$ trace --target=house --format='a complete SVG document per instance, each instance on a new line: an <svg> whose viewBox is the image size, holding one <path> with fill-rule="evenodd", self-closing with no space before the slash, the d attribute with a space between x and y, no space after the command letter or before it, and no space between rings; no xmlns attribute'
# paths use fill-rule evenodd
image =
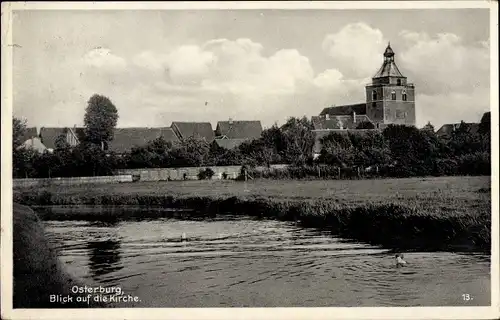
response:
<svg viewBox="0 0 500 320"><path fill-rule="evenodd" d="M72 147L79 144L83 134L83 128L72 127L42 127L40 130L40 137L41 141L45 146L49 152L50 152L56 149L56 142L61 136L65 136L65 141Z"/></svg>
<svg viewBox="0 0 500 320"><path fill-rule="evenodd" d="M31 137L23 142L19 147L17 147L18 150L22 148L27 149L32 149L40 153L42 153L47 149L43 143L42 143L40 138L38 137Z"/></svg>
<svg viewBox="0 0 500 320"><path fill-rule="evenodd" d="M166 141L172 143L180 141L172 129L173 128L167 127L147 128L133 127L128 128L115 128L113 140L108 143L108 150L119 154L129 151L134 147L144 146L149 142L161 137Z"/></svg>
<svg viewBox="0 0 500 320"><path fill-rule="evenodd" d="M478 133L480 127L479 123L453 123L451 124L444 124L436 133L436 135L442 138L446 139L451 138L452 133L463 125L464 125L468 133L474 134Z"/></svg>
<svg viewBox="0 0 500 320"><path fill-rule="evenodd" d="M207 142L211 142L215 139L215 135L211 125L209 122L172 122L171 128L179 140L186 139L190 137L199 138L204 138Z"/></svg>
<svg viewBox="0 0 500 320"><path fill-rule="evenodd" d="M260 121L247 121L241 120L235 121L231 119L227 121L218 121L215 132L215 140L217 144L221 147L228 149L232 149L236 148L240 145L245 141L256 139L260 138L262 133L262 126Z"/></svg>

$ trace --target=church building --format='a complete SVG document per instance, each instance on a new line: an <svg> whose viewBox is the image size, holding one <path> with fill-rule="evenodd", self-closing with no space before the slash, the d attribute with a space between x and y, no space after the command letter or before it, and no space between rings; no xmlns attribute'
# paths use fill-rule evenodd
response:
<svg viewBox="0 0 500 320"><path fill-rule="evenodd" d="M319 136L323 136L331 131L363 129L382 129L389 124L401 124L415 126L415 85L407 82L407 78L402 75L395 62L395 54L389 43L383 55L383 63L379 70L372 78L372 83L365 86L366 98L366 102L350 105L337 106L325 108L318 116L312 116L312 122L314 126L314 131L321 133Z"/></svg>

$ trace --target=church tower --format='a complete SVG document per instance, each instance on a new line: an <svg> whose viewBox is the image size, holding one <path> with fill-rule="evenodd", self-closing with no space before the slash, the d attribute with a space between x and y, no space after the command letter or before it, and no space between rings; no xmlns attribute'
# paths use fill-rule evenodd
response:
<svg viewBox="0 0 500 320"><path fill-rule="evenodd" d="M384 59L382 66L372 79L372 83L366 86L366 114L371 120L377 128L382 128L388 124L396 124L415 125L415 88L413 84L407 82L407 78L403 76L396 65L394 58L395 54L389 43L383 55Z"/></svg>

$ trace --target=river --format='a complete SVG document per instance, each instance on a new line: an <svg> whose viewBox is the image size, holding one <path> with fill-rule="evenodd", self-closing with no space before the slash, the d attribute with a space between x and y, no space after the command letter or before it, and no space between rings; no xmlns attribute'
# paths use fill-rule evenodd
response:
<svg viewBox="0 0 500 320"><path fill-rule="evenodd" d="M45 221L49 237L70 272L88 282L108 287L119 286L124 292L138 297L139 301L129 306L148 307L330 307L393 306L486 306L490 304L490 256L478 254L459 254L447 252L408 252L404 254L408 266L396 269L393 252L381 248L340 239L327 232L298 227L295 223L270 220L225 216L220 218L199 220L165 219L106 222L72 221ZM471 299L465 302L462 294L468 294ZM187 241L180 241L183 233L187 236Z"/></svg>

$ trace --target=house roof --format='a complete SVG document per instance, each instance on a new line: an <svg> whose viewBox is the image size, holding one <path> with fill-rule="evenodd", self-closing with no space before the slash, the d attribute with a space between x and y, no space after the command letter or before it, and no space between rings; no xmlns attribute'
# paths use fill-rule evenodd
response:
<svg viewBox="0 0 500 320"><path fill-rule="evenodd" d="M41 141L45 146L48 149L56 149L56 148L55 144L58 137L66 132L67 129L64 127L42 127L40 130L40 135Z"/></svg>
<svg viewBox="0 0 500 320"><path fill-rule="evenodd" d="M461 123L453 123L451 124L444 124L436 133L437 135L442 137L449 136L453 133L452 132L461 127ZM465 123L466 126L468 131L469 132L473 134L477 133L479 129L479 124L477 123Z"/></svg>
<svg viewBox="0 0 500 320"><path fill-rule="evenodd" d="M262 126L260 121L243 121L218 121L216 131L218 136L225 136L230 139L255 139L260 137L262 132Z"/></svg>
<svg viewBox="0 0 500 320"><path fill-rule="evenodd" d="M220 147L227 149L233 149L238 147L244 142L249 140L247 139L215 139L215 141L218 145Z"/></svg>
<svg viewBox="0 0 500 320"><path fill-rule="evenodd" d="M349 115L333 116L329 116L329 120L324 116L313 116L311 119L314 129L315 130L321 130L342 129L356 129L358 125L362 122L371 122L369 118L365 115L356 115L356 122L354 122L354 117Z"/></svg>
<svg viewBox="0 0 500 320"><path fill-rule="evenodd" d="M399 70L394 60L394 56L395 54L389 44L384 53L384 61L381 67L378 71L373 77L374 78L393 77L404 77Z"/></svg>
<svg viewBox="0 0 500 320"><path fill-rule="evenodd" d="M182 139L192 137L200 137L204 138L208 141L212 141L215 139L215 135L211 125L209 122L173 122L171 127L174 131L180 135L179 138Z"/></svg>
<svg viewBox="0 0 500 320"><path fill-rule="evenodd" d="M123 153L130 150L134 147L144 146L149 142L158 138L161 136L165 140L169 142L174 142L178 141L178 138L170 127L147 128L136 127L132 128L115 128L113 140L108 143L108 150L118 153Z"/></svg>
<svg viewBox="0 0 500 320"><path fill-rule="evenodd" d="M329 114L330 115L352 115L354 111L357 115L361 115L366 114L366 103L359 103L357 104L347 105L330 107L324 108L320 114L321 115Z"/></svg>

